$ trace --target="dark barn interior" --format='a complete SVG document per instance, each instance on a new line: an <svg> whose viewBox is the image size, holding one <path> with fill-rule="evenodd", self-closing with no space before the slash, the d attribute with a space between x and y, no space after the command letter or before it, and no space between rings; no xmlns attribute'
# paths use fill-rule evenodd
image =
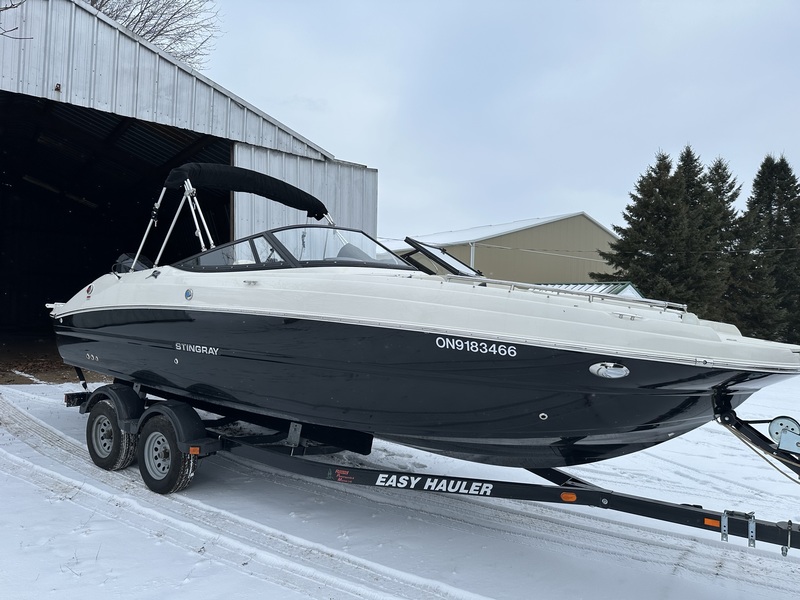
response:
<svg viewBox="0 0 800 600"><path fill-rule="evenodd" d="M101 274L110 272L113 263L123 252L135 252L141 242L151 210L171 169L187 162L231 163L231 142L208 135L24 95L0 92L0 265L3 283L0 295L0 336L18 334L46 335L51 330L46 302L65 301ZM216 244L230 240L230 194L203 190L199 198ZM143 254L154 260L181 196L179 190L169 190L162 203L158 229L150 235ZM179 223L161 262L166 264L201 250L189 223Z"/></svg>

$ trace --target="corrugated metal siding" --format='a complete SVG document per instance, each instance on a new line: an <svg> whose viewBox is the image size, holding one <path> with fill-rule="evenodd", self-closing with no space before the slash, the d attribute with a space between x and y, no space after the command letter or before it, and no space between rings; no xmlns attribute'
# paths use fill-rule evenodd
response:
<svg viewBox="0 0 800 600"><path fill-rule="evenodd" d="M29 0L16 9L2 13L5 28L20 27L14 34L25 39L12 39L0 36L0 90L40 97L182 128L315 159L332 159L332 155L264 113L121 27L80 0Z"/></svg>
<svg viewBox="0 0 800 600"><path fill-rule="evenodd" d="M321 200L329 210L332 218L339 225L363 230L375 237L377 230L377 171L359 165L338 161L321 161L245 144L234 144L233 161L235 165L267 174L285 181L310 193ZM303 212L272 202L266 202L258 196L236 192L234 196L234 235L238 238L267 229L292 224L302 224L307 222L307 217Z"/></svg>

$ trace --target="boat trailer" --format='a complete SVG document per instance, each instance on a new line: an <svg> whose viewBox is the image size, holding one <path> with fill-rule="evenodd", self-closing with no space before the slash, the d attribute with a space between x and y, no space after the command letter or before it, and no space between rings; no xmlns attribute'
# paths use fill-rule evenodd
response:
<svg viewBox="0 0 800 600"><path fill-rule="evenodd" d="M224 451L245 457L278 469L312 478L344 484L453 495L532 501L566 505L591 506L720 533L723 542L731 536L747 539L749 547L755 547L757 541L778 545L785 557L790 548L800 549L800 525L791 521L772 522L756 519L753 513L708 510L698 505L673 503L610 491L555 468L525 469L551 483L542 484L459 477L351 466L310 460L306 457L339 452L346 448L321 441L312 426L285 421L275 433L250 435L224 433L225 426L242 419L230 416L211 420L202 420L196 410L185 401L174 399L151 401L140 388L119 384L105 385L90 393L80 373L85 392L65 393L65 404L90 414L87 426L87 444L94 463L108 470L127 468L137 457L144 482L153 491L166 494L183 489L191 480L197 460ZM744 421L730 409L716 415L717 421L753 449L800 476L800 423L789 417L779 417L770 421ZM752 426L769 423L769 438ZM366 455L363 439L356 451Z"/></svg>
<svg viewBox="0 0 800 600"><path fill-rule="evenodd" d="M720 512L689 504L679 504L619 493L600 487L555 468L524 469L550 482L554 485L456 477L424 473L417 473L338 465L303 459L304 446L260 446L257 440L238 441L235 437L220 436L221 449L279 469L312 478L347 484L445 494L543 502L556 504L591 506L720 533L722 541L728 541L730 536L748 539L748 547L755 547L757 541L779 545L783 556L787 555L790 548L800 549L800 525L791 521L771 522L756 519L754 514L727 510ZM722 423L727 427L736 427L741 431L751 429L757 436L764 437L748 423L739 419L735 414L728 414L731 423ZM792 469L800 475L800 464L797 457L792 457ZM800 435L790 431L792 441L796 437L800 449ZM770 449L773 454L784 454L784 450ZM789 419L795 426L797 421Z"/></svg>

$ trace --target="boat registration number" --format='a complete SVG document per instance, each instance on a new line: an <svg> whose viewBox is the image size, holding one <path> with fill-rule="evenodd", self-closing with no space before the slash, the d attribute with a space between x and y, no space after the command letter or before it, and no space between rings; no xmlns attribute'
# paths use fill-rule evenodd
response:
<svg viewBox="0 0 800 600"><path fill-rule="evenodd" d="M440 349L445 349L475 353L486 354L491 354L510 357L516 357L517 353L516 347L512 345L501 344L472 340L466 340L458 338L454 338L438 336L436 339L436 346Z"/></svg>

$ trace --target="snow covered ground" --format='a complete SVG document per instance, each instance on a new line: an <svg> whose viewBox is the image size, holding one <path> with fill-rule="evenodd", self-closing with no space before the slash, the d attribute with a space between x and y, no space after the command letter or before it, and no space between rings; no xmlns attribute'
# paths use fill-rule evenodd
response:
<svg viewBox="0 0 800 600"><path fill-rule="evenodd" d="M183 493L163 497L147 491L135 466L121 472L106 472L92 465L84 444L85 417L61 404L64 391L78 391L77 385L0 385L0 597L14 599L112 597L123 600L243 597L295 599L474 598L647 599L748 599L796 597L800 588L800 554L764 544L752 549L740 538L724 544L716 534L595 509L353 487L329 482L308 480L232 456L218 455L203 461L191 486ZM800 521L800 486L776 472L717 424L712 424L647 452L577 469L571 472L614 490L723 510L755 511L758 519ZM370 459L391 468L541 483L534 475L447 459L380 442ZM800 418L800 377L764 389L738 411L744 418L771 418L785 413Z"/></svg>

